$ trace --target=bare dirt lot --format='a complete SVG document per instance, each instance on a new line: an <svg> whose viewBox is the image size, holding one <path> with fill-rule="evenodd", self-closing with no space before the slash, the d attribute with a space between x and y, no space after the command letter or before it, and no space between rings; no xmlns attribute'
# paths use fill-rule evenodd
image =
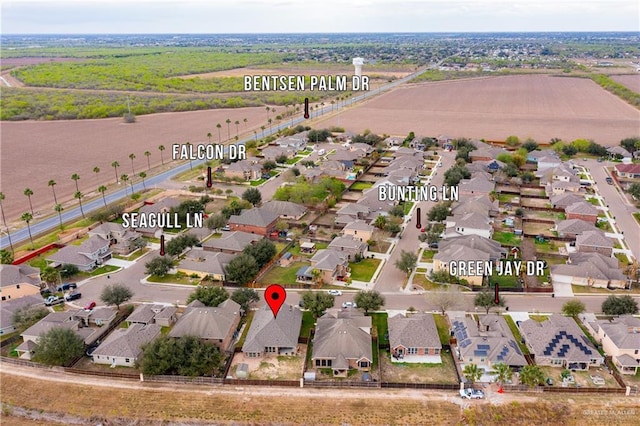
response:
<svg viewBox="0 0 640 426"><path fill-rule="evenodd" d="M294 380L302 378L302 370L305 359L306 349L306 345L298 345L298 356L268 356L260 358L255 358L245 357L242 352L235 354L230 371L235 378L237 378L236 373L237 366L242 363L246 363L249 368L249 379L266 380Z"/></svg>
<svg viewBox="0 0 640 426"><path fill-rule="evenodd" d="M121 118L99 119L94 120L2 122L2 143L0 155L0 184L7 200L3 205L8 220L29 210L28 198L22 194L27 186L34 191L32 198L34 210L48 214L53 212L53 197L51 189L47 184L51 178L57 182L55 189L59 202L73 199L74 183L70 178L73 173L81 175L78 184L81 192L88 194L104 183L114 183L115 177L112 161L119 161L118 173L132 174L130 154L135 153L134 166L136 174L147 169L147 158L143 153L149 150L151 166L161 164L159 145L164 145L166 149L163 153L165 164L171 157L171 144L189 142L195 145L208 142L207 133L211 131L213 144L218 141L217 122L222 124L221 133L223 142L227 135L226 119L231 119L230 131L231 137L235 136L235 120L240 122L239 129L241 133L245 131L244 118L248 118L246 128L249 132L266 122L266 111L263 107L156 114L137 117L137 123L125 124ZM99 173L92 172L95 166L101 168Z"/></svg>
<svg viewBox="0 0 640 426"><path fill-rule="evenodd" d="M456 137L486 138L492 140L503 140L510 135L516 135L523 139L529 137L545 142L555 137L567 140L587 138L608 146L618 145L621 139L639 134L640 112L588 79L555 77L543 75L523 75L519 76L503 76L453 81L432 82L406 86L380 96L361 106L324 120L325 125L340 125L352 131L359 132L367 128L377 134L406 135L410 129L418 135L434 135L445 134Z"/></svg>
<svg viewBox="0 0 640 426"><path fill-rule="evenodd" d="M610 77L617 82L622 84L631 90L637 93L640 93L640 74L636 74L632 75L614 75Z"/></svg>

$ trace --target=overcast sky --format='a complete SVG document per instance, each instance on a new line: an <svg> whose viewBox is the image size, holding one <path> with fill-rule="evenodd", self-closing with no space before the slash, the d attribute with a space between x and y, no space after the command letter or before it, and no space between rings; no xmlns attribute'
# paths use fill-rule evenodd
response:
<svg viewBox="0 0 640 426"><path fill-rule="evenodd" d="M304 32L463 32L532 31L640 31L640 2L635 0L356 0L83 0L0 0L2 11L2 34L53 33L275 33Z"/></svg>

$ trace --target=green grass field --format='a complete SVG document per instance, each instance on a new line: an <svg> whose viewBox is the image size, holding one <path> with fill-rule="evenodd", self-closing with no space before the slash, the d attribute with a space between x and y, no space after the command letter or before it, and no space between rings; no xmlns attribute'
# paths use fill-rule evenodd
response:
<svg viewBox="0 0 640 426"><path fill-rule="evenodd" d="M352 190L361 191L372 187L373 185L373 183L369 182L356 182L348 189Z"/></svg>
<svg viewBox="0 0 640 426"><path fill-rule="evenodd" d="M378 340L380 345L384 345L389 343L388 334L388 313L370 313L369 315L372 319L372 326L377 332Z"/></svg>
<svg viewBox="0 0 640 426"><path fill-rule="evenodd" d="M378 259L365 259L357 263L350 262L349 266L351 270L351 277L353 280L369 282L381 261Z"/></svg>
<svg viewBox="0 0 640 426"><path fill-rule="evenodd" d="M296 284L296 272L303 266L309 266L310 264L306 262L293 262L290 266L286 267L275 266L264 275L260 280L261 283L275 283L283 285L292 284Z"/></svg>
<svg viewBox="0 0 640 426"><path fill-rule="evenodd" d="M513 246L518 246L522 243L522 238L516 236L512 233L508 232L496 232L492 235L494 240L499 242L504 245Z"/></svg>

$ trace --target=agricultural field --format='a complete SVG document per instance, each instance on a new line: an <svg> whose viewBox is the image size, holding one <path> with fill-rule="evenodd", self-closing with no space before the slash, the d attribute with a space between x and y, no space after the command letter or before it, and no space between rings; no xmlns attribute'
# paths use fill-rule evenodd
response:
<svg viewBox="0 0 640 426"><path fill-rule="evenodd" d="M640 74L632 74L630 75L614 75L610 76L613 80L625 86L629 89L637 93L640 93Z"/></svg>
<svg viewBox="0 0 640 426"><path fill-rule="evenodd" d="M605 90L589 79L579 78L563 78L546 75L516 75L454 81L431 82L406 86L382 95L357 108L341 113L339 119L342 126L354 132L366 128L378 134L405 134L409 128L417 134L435 135L442 134L499 140L503 140L510 135L517 135L522 138L531 137L540 141L547 141L555 137L567 140L587 138L606 146L618 145L621 139L638 133L639 111ZM325 126L338 125L338 117L330 117L324 120Z"/></svg>
<svg viewBox="0 0 640 426"><path fill-rule="evenodd" d="M85 196L100 195L95 191L100 184L115 184L115 171L111 164L116 160L120 165L118 172L132 175L132 166L129 154L136 154L133 163L136 174L148 169L146 151L150 152L149 161L152 167L162 164L158 145L164 145L166 150L162 153L166 168L171 157L171 144L190 142L194 145L208 142L207 133L212 132L212 142L218 142L217 122L222 124L221 135L223 143L227 137L228 131L225 121L231 119L230 136L235 137L235 121L240 121L239 132L253 132L266 120L266 110L262 107L157 114L139 117L136 123L126 124L119 118L96 120L6 122L2 124L2 187L7 201L4 206L8 221L29 210L28 200L22 193L27 186L34 191L32 198L34 210L46 214L53 213L53 197L51 189L47 184L51 178L56 182L55 190L60 203L72 199L76 184L70 178L73 173L80 174L79 189ZM29 152L29 161L24 161L24 152ZM101 171L95 174L92 169L97 166ZM21 164L21 167L10 167L11 164Z"/></svg>

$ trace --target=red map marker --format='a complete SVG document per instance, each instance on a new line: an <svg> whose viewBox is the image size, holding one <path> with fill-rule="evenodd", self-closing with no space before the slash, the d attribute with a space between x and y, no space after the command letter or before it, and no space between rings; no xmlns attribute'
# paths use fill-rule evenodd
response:
<svg viewBox="0 0 640 426"><path fill-rule="evenodd" d="M304 103L304 118L307 119L310 117L309 112L309 99L307 98L305 98Z"/></svg>
<svg viewBox="0 0 640 426"><path fill-rule="evenodd" d="M266 288L264 295L265 300L271 309L275 319L281 307L284 303L286 299L286 290L281 286L277 284L273 284Z"/></svg>
<svg viewBox="0 0 640 426"><path fill-rule="evenodd" d="M165 239L164 235L161 235L160 238L160 256L164 256L165 254Z"/></svg>

